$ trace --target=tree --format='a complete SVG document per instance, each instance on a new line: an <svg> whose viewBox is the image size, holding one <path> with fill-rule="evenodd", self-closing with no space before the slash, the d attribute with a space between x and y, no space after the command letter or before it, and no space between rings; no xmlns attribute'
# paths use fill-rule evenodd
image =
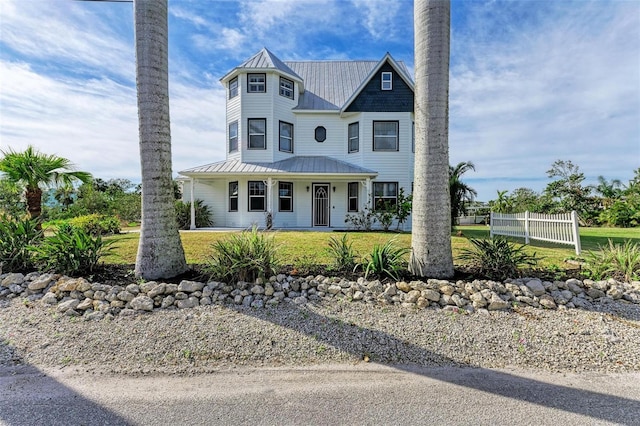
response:
<svg viewBox="0 0 640 426"><path fill-rule="evenodd" d="M451 226L449 182L448 133L448 109L450 33L450 0L415 0L414 4L415 108L415 170L413 200L412 227L412 250L409 263L410 272L420 277L451 278L454 273L451 243Z"/></svg>
<svg viewBox="0 0 640 426"><path fill-rule="evenodd" d="M466 214L466 202L472 202L477 195L477 191L461 181L461 176L468 171L471 170L475 171L474 163L470 162L461 162L455 166L449 166L449 187L451 207L451 223L452 225L456 224L457 218L462 215Z"/></svg>
<svg viewBox="0 0 640 426"><path fill-rule="evenodd" d="M174 203L174 193L172 176L171 147L168 84L168 31L167 0L134 0L135 41L136 53L136 70L142 186L142 218L139 247L136 260L135 275L145 279L171 278L182 273L187 269L186 261L177 225Z"/></svg>
<svg viewBox="0 0 640 426"><path fill-rule="evenodd" d="M24 152L8 151L2 151L3 157L0 161L0 170L8 181L24 186L27 210L32 220L40 217L42 210L42 200L43 188L65 186L71 186L74 182L79 181L86 183L90 182L92 178L91 173L73 170L73 165L68 159L53 155L41 153L29 145Z"/></svg>
<svg viewBox="0 0 640 426"><path fill-rule="evenodd" d="M619 179L613 179L609 181L603 176L599 175L598 178L598 185L593 187L596 193L601 195L602 199L602 204L605 209L611 205L614 201L622 196L623 192L623 185Z"/></svg>
<svg viewBox="0 0 640 426"><path fill-rule="evenodd" d="M590 196L591 188L582 184L585 178L584 173L580 172L579 167L570 161L558 160L552 164L551 168L547 172L548 178L557 178L546 186L545 193L558 203L558 210L561 212L568 212L574 210L578 213L583 223L590 224L593 220L599 214L596 200Z"/></svg>
<svg viewBox="0 0 640 426"><path fill-rule="evenodd" d="M513 200L509 197L507 190L499 191L498 189L497 194L497 199L489 202L490 208L491 206L491 211L498 213L513 213Z"/></svg>

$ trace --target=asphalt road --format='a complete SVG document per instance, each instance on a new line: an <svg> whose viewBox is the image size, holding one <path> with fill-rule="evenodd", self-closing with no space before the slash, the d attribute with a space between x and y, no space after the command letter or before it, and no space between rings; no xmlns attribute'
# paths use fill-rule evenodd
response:
<svg viewBox="0 0 640 426"><path fill-rule="evenodd" d="M192 377L172 376L135 377L91 375L69 369L42 371L30 366L0 368L0 424L7 425L212 425L384 425L434 425L582 425L617 424L640 425L640 373L612 374L581 373L567 374L462 368L435 368L391 367L371 364L294 368L236 369Z"/></svg>

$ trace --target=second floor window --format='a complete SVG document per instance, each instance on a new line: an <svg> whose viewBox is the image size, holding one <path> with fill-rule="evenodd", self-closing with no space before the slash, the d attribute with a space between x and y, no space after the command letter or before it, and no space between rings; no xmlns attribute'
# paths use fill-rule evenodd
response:
<svg viewBox="0 0 640 426"><path fill-rule="evenodd" d="M373 151L398 151L398 121L373 121Z"/></svg>
<svg viewBox="0 0 640 426"><path fill-rule="evenodd" d="M248 119L248 134L249 138L248 145L248 149L266 149L266 119Z"/></svg>
<svg viewBox="0 0 640 426"><path fill-rule="evenodd" d="M289 182L279 182L279 211L284 212L289 212L293 211L293 183Z"/></svg>
<svg viewBox="0 0 640 426"><path fill-rule="evenodd" d="M349 124L348 129L348 152L350 153L359 151L359 124L360 123L357 122Z"/></svg>
<svg viewBox="0 0 640 426"><path fill-rule="evenodd" d="M233 182L229 182L229 211L232 212L237 212L238 210L238 183L239 182L235 181Z"/></svg>
<svg viewBox="0 0 640 426"><path fill-rule="evenodd" d="M293 124L288 123L280 121L279 124L279 150L284 152L293 153Z"/></svg>
<svg viewBox="0 0 640 426"><path fill-rule="evenodd" d="M229 124L229 152L233 152L238 150L238 121L235 121Z"/></svg>
<svg viewBox="0 0 640 426"><path fill-rule="evenodd" d="M262 93L266 92L266 74L248 74L247 76L248 82L247 89L249 93Z"/></svg>
<svg viewBox="0 0 640 426"><path fill-rule="evenodd" d="M279 94L290 99L294 99L294 85L293 81L287 79L282 77L280 77L280 87Z"/></svg>
<svg viewBox="0 0 640 426"><path fill-rule="evenodd" d="M229 99L236 97L238 94L238 79L237 77L229 81Z"/></svg>
<svg viewBox="0 0 640 426"><path fill-rule="evenodd" d="M249 211L266 211L266 186L264 182L260 181L249 181L248 184L249 185L248 190L249 188L248 197L249 195L248 203L248 207Z"/></svg>

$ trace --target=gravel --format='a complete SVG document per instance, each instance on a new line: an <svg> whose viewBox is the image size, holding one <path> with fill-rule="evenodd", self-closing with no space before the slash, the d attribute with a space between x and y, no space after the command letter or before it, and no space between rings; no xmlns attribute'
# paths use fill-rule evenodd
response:
<svg viewBox="0 0 640 426"><path fill-rule="evenodd" d="M469 315L431 307L421 310L398 306L382 306L336 300L301 305L286 303L257 309L245 306L215 305L112 316L96 321L64 315L39 303L16 298L11 300L0 300L0 366L26 364L42 368L77 368L94 374L197 374L245 366L295 366L328 363L378 362L385 364L413 364L423 366L464 366L488 368L514 367L562 372L619 372L640 371L640 305L620 301L594 304L593 310L573 309L548 310L522 307L509 311L493 311Z"/></svg>

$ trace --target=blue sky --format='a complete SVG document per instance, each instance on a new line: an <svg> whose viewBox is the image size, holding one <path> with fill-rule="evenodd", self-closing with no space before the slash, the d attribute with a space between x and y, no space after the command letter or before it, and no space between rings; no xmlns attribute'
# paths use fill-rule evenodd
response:
<svg viewBox="0 0 640 426"><path fill-rule="evenodd" d="M528 187L540 192L549 181L545 173L556 159L570 160L584 172L590 184L600 175L627 182L640 165L640 1L456 1L452 1L449 162L473 161L477 168L463 179L478 191L478 199L486 201L496 197L496 191ZM0 0L0 149L22 150L31 143L42 151L69 158L79 168L104 179L117 178L140 179L135 82L132 3L67 1L63 0ZM171 129L174 172L224 159L225 97L218 78L265 46L283 60L346 59L381 59L387 51L413 69L413 31L412 2L405 0L247 1L169 0Z"/></svg>

